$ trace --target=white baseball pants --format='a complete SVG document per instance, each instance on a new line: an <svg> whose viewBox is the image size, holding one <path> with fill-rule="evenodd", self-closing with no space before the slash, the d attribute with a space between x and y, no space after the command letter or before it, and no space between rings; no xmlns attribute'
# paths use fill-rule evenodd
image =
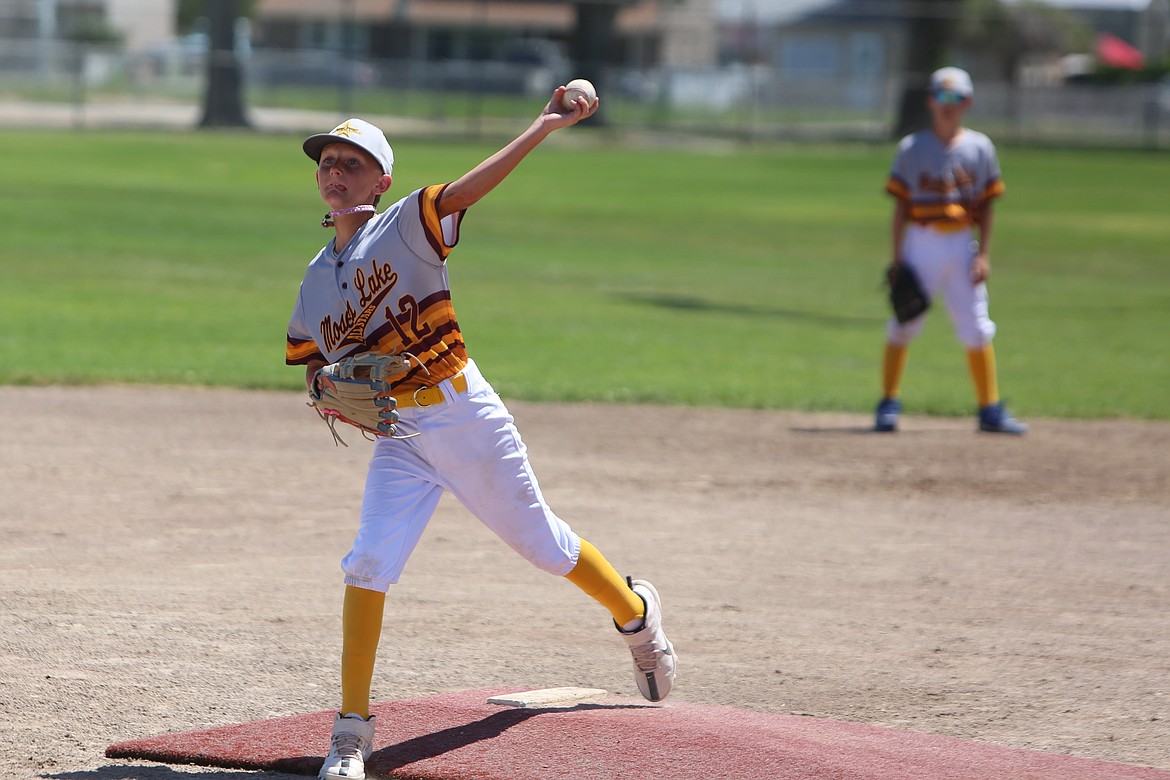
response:
<svg viewBox="0 0 1170 780"><path fill-rule="evenodd" d="M370 461L357 534L351 550L341 562L347 585L384 592L397 581L446 489L476 517L535 567L561 577L575 568L581 543L569 525L552 512L544 499L514 421L502 401L471 360L463 372L469 385L464 394L456 393L449 380L439 383L446 399L437 405L400 409L399 435L421 434L409 439L378 438Z"/></svg>
<svg viewBox="0 0 1170 780"><path fill-rule="evenodd" d="M910 225L904 237L902 261L915 271L931 300L937 304L940 298L947 308L958 339L969 351L990 344L996 332L996 326L989 317L987 288L985 283L972 284L970 276L974 256L972 231L943 232L919 225ZM926 314L901 325L894 317L889 320L886 339L892 344L906 346L923 330Z"/></svg>

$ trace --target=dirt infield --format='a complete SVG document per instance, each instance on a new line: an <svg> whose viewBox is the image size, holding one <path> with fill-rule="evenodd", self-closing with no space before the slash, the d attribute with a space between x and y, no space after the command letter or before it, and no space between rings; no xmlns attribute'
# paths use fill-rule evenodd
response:
<svg viewBox="0 0 1170 780"><path fill-rule="evenodd" d="M512 402L549 502L622 570L653 580L664 597L666 625L683 664L672 699L853 721L1170 770L1170 423L1032 421L1033 433L1020 439L978 435L971 420L908 418L897 436L869 434L864 416ZM0 398L11 411L0 436L0 777L167 780L190 773L230 778L257 774L110 760L102 752L115 741L321 710L335 706L339 646L340 558L349 545L370 445L358 438L339 450L298 394L131 387L81 389L4 387ZM602 610L568 584L531 568L446 498L400 583L391 593L373 696L384 699L481 687L539 688L578 684L636 696L627 654Z"/></svg>

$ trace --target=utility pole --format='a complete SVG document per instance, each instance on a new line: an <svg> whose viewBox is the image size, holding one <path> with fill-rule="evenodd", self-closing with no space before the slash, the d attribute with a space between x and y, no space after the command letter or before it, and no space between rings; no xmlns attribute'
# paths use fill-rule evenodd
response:
<svg viewBox="0 0 1170 780"><path fill-rule="evenodd" d="M906 21L907 39L907 58L905 63L903 91L896 121L892 136L896 139L929 125L930 117L926 103L929 87L929 76L936 69L946 64L945 59L951 45L961 9L962 0L919 0L908 4L911 13Z"/></svg>
<svg viewBox="0 0 1170 780"><path fill-rule="evenodd" d="M43 81L51 75L52 54L57 35L56 25L58 0L37 0L37 37L38 43L37 54L38 74Z"/></svg>

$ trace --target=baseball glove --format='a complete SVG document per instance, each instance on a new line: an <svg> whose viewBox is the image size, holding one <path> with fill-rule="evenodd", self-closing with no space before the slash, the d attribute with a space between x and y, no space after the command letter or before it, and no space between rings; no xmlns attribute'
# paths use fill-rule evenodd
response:
<svg viewBox="0 0 1170 780"><path fill-rule="evenodd" d="M912 269L903 263L893 263L887 269L888 296L898 323L905 323L920 316L929 309L931 302L921 285L917 275Z"/></svg>
<svg viewBox="0 0 1170 780"><path fill-rule="evenodd" d="M411 355L389 355L372 352L362 352L323 367L315 373L309 393L309 403L327 424L336 444L348 446L336 430L336 423L340 421L356 427L366 434L376 437L396 437L399 417L391 390L392 380L409 371Z"/></svg>

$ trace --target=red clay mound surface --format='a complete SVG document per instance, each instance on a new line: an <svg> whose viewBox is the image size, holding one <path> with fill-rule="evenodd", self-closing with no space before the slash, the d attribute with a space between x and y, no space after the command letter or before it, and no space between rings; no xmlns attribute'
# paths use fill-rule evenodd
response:
<svg viewBox="0 0 1170 780"><path fill-rule="evenodd" d="M612 778L652 777L673 780L1039 780L1170 780L1170 772L999 746L884 727L792 715L753 712L727 707L671 702L656 704L610 695L561 708L507 707L487 703L488 697L509 692L505 689L479 689L375 704L379 724L374 753L366 768L370 775L407 780L608 780ZM328 711L124 742L107 748L108 757L315 775L319 771L333 716Z"/></svg>

